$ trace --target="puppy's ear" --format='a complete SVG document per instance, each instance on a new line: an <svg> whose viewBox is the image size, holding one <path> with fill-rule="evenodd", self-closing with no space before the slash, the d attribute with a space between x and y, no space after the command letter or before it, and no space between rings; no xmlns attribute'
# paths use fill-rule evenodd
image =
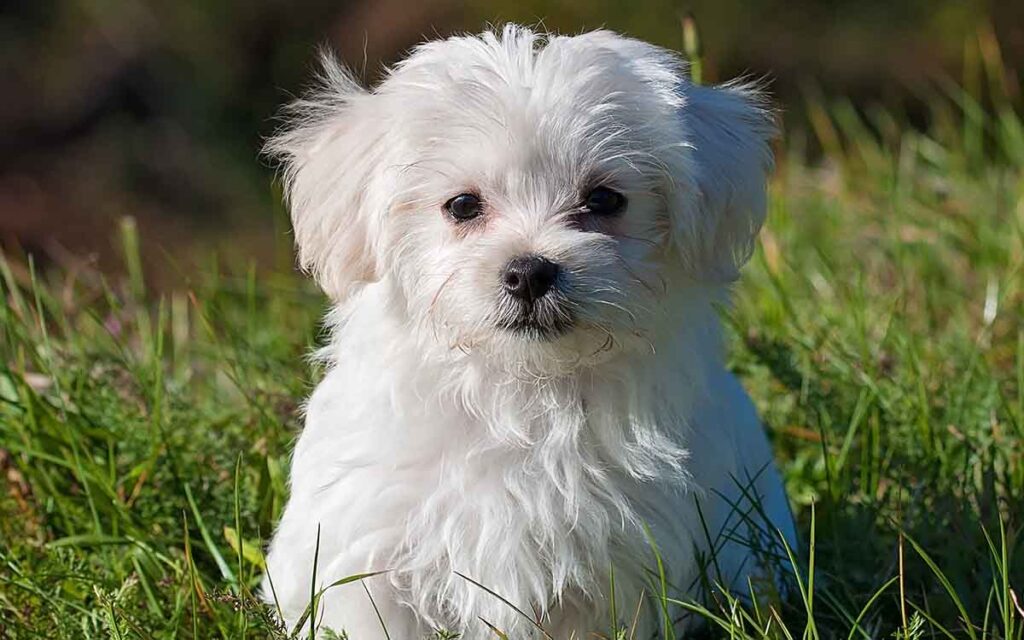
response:
<svg viewBox="0 0 1024 640"><path fill-rule="evenodd" d="M741 85L728 85L716 88L697 86L684 79L679 85L682 101L678 108L689 153L687 184L677 184L682 200L671 233L686 263L703 279L718 281L732 281L738 278L740 269L753 252L757 234L764 220L766 211L766 182L773 166L770 142L776 133L774 118L763 97L755 88Z"/></svg>
<svg viewBox="0 0 1024 640"><path fill-rule="evenodd" d="M358 284L377 280L380 269L378 240L383 219L389 205L382 185L384 116L374 110L374 96L366 90L339 64L331 53L323 51L320 56L322 69L316 89L305 97L288 106L285 111L286 125L266 143L265 153L281 162L286 201L290 209L300 267L312 275L335 302L343 301Z"/></svg>
<svg viewBox="0 0 1024 640"><path fill-rule="evenodd" d="M688 270L701 280L730 281L737 279L740 267L750 258L758 231L765 217L767 177L773 166L770 142L776 132L774 118L763 97L754 87L738 84L710 87L695 85L689 80L685 63L673 53L652 45L603 31L583 35L580 40L616 52L647 85L650 93L660 101L670 126L652 132L656 139L663 142L664 164L671 174L668 219L671 240Z"/></svg>

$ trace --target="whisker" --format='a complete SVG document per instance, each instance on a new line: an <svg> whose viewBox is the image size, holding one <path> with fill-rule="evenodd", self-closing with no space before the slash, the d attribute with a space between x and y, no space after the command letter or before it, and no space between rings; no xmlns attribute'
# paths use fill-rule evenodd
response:
<svg viewBox="0 0 1024 640"><path fill-rule="evenodd" d="M634 325L636 325L637 321L636 315L621 305L605 300L598 299L594 299L593 302L610 306L621 311L626 314L630 318Z"/></svg>
<svg viewBox="0 0 1024 640"><path fill-rule="evenodd" d="M435 293L428 308L428 315L432 315L436 304L443 290L450 282L457 273L453 270L447 277L439 287Z"/></svg>
<svg viewBox="0 0 1024 640"><path fill-rule="evenodd" d="M597 349L591 353L591 357L603 352L609 351L615 347L616 340L612 332L607 329L606 327L599 323L592 323L592 326L604 332L606 336L604 343Z"/></svg>
<svg viewBox="0 0 1024 640"><path fill-rule="evenodd" d="M657 294L651 285L645 280L641 278L635 273L620 255L617 259L621 266L635 281L646 289L653 296L657 296ZM667 293L667 284L662 277L663 293Z"/></svg>
<svg viewBox="0 0 1024 640"><path fill-rule="evenodd" d="M650 239L637 237L625 234L616 234L615 238L619 238L632 241L641 243L646 244L653 247L659 244L655 241Z"/></svg>

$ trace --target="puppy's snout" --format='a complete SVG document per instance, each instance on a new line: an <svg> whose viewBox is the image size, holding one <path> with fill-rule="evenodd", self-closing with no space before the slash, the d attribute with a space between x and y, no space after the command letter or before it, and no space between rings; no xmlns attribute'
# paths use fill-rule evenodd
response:
<svg viewBox="0 0 1024 640"><path fill-rule="evenodd" d="M540 256L531 255L513 258L505 267L502 276L502 283L505 290L512 296L523 301L532 302L544 296L550 289L554 283L559 273L559 266L555 263Z"/></svg>

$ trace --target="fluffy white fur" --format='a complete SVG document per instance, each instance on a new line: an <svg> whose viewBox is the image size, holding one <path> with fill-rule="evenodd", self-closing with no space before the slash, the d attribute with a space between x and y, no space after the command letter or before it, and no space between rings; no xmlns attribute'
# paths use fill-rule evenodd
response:
<svg viewBox="0 0 1024 640"><path fill-rule="evenodd" d="M564 38L509 25L501 31L422 44L373 90L364 90L328 56L319 90L293 106L290 124L268 147L283 163L300 261L333 300L330 343L321 354L329 369L306 406L306 423L293 455L290 499L270 548L264 594L293 626L309 604L315 552L318 588L362 571L384 574L325 591L316 622L360 640L385 638L378 612L393 640L419 639L443 628L470 639L491 637L490 624L517 639L541 634L510 602L559 640L609 631L612 574L620 623L629 626L641 600L638 639L652 636L662 624L652 594L656 547L666 571L671 597L697 596L703 577L747 591L747 578L771 580L770 555L779 551L777 529L794 544L792 518L766 439L746 393L724 366L717 310L749 252L764 215L772 120L755 91L741 86L701 87L689 83L681 60L665 50L605 31ZM572 319L564 334L516 333L499 326L515 310L501 289L500 272L511 257L539 254L561 265L561 275L537 312L539 320ZM578 205L597 184L615 188L629 199L624 213L597 220ZM458 224L443 209L450 197L476 192L486 205L482 217Z"/></svg>

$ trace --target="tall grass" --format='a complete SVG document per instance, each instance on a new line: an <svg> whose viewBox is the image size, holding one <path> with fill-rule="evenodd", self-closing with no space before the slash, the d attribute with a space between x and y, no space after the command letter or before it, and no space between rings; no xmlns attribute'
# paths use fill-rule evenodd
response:
<svg viewBox="0 0 1024 640"><path fill-rule="evenodd" d="M991 35L984 31L965 48L965 78L932 82L920 90L928 106L928 127L915 130L899 112L816 97L808 98L809 128L788 131L772 193L769 223L727 318L733 366L750 389L770 431L805 540L789 559L793 594L784 602L763 602L716 590L703 602L684 602L666 587L660 601L681 604L706 619L705 635L735 638L1024 638L1024 560L1020 552L1024 491L1024 117ZM301 401L319 374L304 359L316 342L324 300L296 275L212 264L171 292L147 291L135 228L127 220L120 234L125 268L120 274L99 274L84 263L40 271L29 257L11 253L0 264L0 471L0 637L281 638L288 634L252 595L263 567L261 550L286 497L286 465Z"/></svg>

